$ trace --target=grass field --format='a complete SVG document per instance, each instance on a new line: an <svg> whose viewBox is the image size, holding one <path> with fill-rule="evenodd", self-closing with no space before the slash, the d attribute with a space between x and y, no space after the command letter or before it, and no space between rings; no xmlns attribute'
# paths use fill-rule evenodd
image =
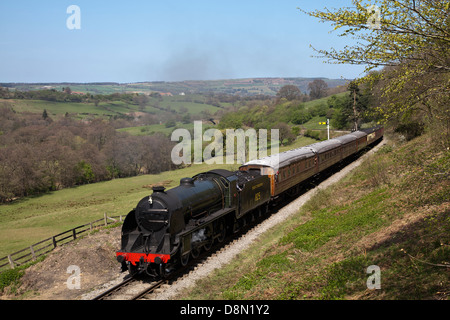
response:
<svg viewBox="0 0 450 320"><path fill-rule="evenodd" d="M123 101L101 102L96 107L94 103L61 102L56 102L40 100L29 100L17 99L13 100L9 99L0 99L0 103L4 105L12 108L17 112L28 112L42 114L45 108L50 116L61 116L67 113L72 114L76 114L81 118L86 115L101 116L110 116L133 112L138 111L138 107L134 105L124 103Z"/></svg>
<svg viewBox="0 0 450 320"><path fill-rule="evenodd" d="M118 129L118 131L122 132L126 132L132 135L137 135L135 136L144 135L151 135L155 133L162 133L166 135L166 136L170 136L173 131L179 128L183 128L189 130L194 130L194 123L190 123L186 124L185 123L177 122L175 127L167 127L163 124L155 124L151 125L134 127L130 127ZM211 126L203 124L201 129L204 131L208 129L213 127L211 124Z"/></svg>
<svg viewBox="0 0 450 320"><path fill-rule="evenodd" d="M94 103L60 102L37 100L13 99L0 99L0 105L11 107L17 112L29 112L42 114L45 108L51 117L63 115L67 113L72 114L76 114L81 118L88 116L101 117L118 115L141 111L156 114L161 113L163 109L167 111L172 110L180 114L183 107L190 115L197 115L205 111L213 114L220 108L206 103L206 99L200 95L193 95L191 96L166 96L159 98L149 97L149 101L145 106L143 110L140 110L138 105L121 101L100 102L96 107Z"/></svg>

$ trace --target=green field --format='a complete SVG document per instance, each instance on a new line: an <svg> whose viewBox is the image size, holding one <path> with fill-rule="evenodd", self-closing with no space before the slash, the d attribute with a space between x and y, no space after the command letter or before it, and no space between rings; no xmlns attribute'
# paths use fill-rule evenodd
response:
<svg viewBox="0 0 450 320"><path fill-rule="evenodd" d="M104 117L102 116L110 116L134 112L138 111L138 107L134 105L124 103L123 101L101 102L96 107L94 103L61 102L57 102L40 100L10 99L0 99L0 105L1 105L13 108L17 112L29 112L42 114L45 109L50 116L59 116L64 115L67 113L72 114L76 114L81 117L88 115Z"/></svg>
<svg viewBox="0 0 450 320"><path fill-rule="evenodd" d="M65 115L66 113L75 114L82 119L87 116L102 117L107 117L128 114L134 112L144 112L154 114L170 111L184 115L186 113L193 115L197 115L206 112L213 115L220 108L206 103L206 99L200 95L193 95L191 96L166 96L159 98L149 97L148 103L142 108L135 104L117 101L100 102L96 107L93 101L89 103L67 102L59 102L39 100L13 99L0 99L0 106L5 106L13 108L17 112L29 112L43 114L44 108L51 117Z"/></svg>
<svg viewBox="0 0 450 320"><path fill-rule="evenodd" d="M162 133L168 136L175 130L181 128L189 130L194 130L194 124L192 123L185 124L177 121L176 126L172 127L167 127L163 124L156 124L144 126L132 127L118 129L119 132L126 132L132 135L140 136L141 135L151 135L157 133ZM202 124L202 130L204 131L208 129L213 127L212 125L208 125Z"/></svg>
<svg viewBox="0 0 450 320"><path fill-rule="evenodd" d="M183 96L179 95L167 96L161 97L162 101L159 101L159 98L150 97L149 105L153 105L159 102L160 107L166 109L170 107L171 109L176 111L179 113L182 107L188 109L190 114L199 114L204 111L208 111L212 114L216 112L219 108L208 103L207 99L203 95L197 94L191 94Z"/></svg>

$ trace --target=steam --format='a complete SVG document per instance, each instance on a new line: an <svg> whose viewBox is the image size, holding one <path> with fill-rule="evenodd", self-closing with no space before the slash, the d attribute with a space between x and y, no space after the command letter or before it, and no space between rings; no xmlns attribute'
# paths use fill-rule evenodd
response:
<svg viewBox="0 0 450 320"><path fill-rule="evenodd" d="M208 80L221 79L233 77L233 71L229 64L227 56L224 51L207 49L203 44L202 48L192 46L188 46L181 50L170 55L162 66L159 72L159 79L167 81L200 80Z"/></svg>

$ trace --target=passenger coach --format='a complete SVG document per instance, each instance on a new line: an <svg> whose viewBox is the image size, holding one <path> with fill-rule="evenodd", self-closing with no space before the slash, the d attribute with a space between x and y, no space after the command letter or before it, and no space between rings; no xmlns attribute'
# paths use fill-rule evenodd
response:
<svg viewBox="0 0 450 320"><path fill-rule="evenodd" d="M270 180L272 198L276 198L282 193L298 185L303 181L326 169L348 157L358 152L383 137L383 127L378 127L357 131L332 139L316 143L303 147L287 151L259 159L250 161L240 167L240 171L247 171L258 170L260 174L269 176Z"/></svg>

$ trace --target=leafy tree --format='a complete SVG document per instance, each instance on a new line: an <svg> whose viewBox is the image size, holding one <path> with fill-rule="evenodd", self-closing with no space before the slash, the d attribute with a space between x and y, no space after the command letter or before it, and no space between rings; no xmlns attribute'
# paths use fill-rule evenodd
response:
<svg viewBox="0 0 450 320"><path fill-rule="evenodd" d="M346 129L348 125L348 115L344 113L344 109L336 109L331 120L331 126L337 129Z"/></svg>
<svg viewBox="0 0 450 320"><path fill-rule="evenodd" d="M291 120L294 124L303 124L309 121L312 117L311 113L303 108L303 109L296 110L292 113Z"/></svg>
<svg viewBox="0 0 450 320"><path fill-rule="evenodd" d="M76 183L79 184L84 184L94 182L95 178L95 175L92 169L92 167L88 162L87 164L84 160L80 162L76 165L76 170L78 174Z"/></svg>
<svg viewBox="0 0 450 320"><path fill-rule="evenodd" d="M449 1L423 0L419 1L413 0L353 0L353 6L334 9L326 8L309 12L301 11L324 22L331 22L335 30L345 30L338 35L357 39L356 45L349 45L340 50L333 48L327 50L321 49L314 49L331 63L340 63L366 65L366 72L384 67L381 72L371 72L359 80L377 88L379 95L379 105L374 109L385 121L395 119L409 119L413 115L421 115L434 127L439 127L439 132L443 132L445 145L449 147L450 101L448 91L450 80L450 29L449 25L450 5Z"/></svg>

